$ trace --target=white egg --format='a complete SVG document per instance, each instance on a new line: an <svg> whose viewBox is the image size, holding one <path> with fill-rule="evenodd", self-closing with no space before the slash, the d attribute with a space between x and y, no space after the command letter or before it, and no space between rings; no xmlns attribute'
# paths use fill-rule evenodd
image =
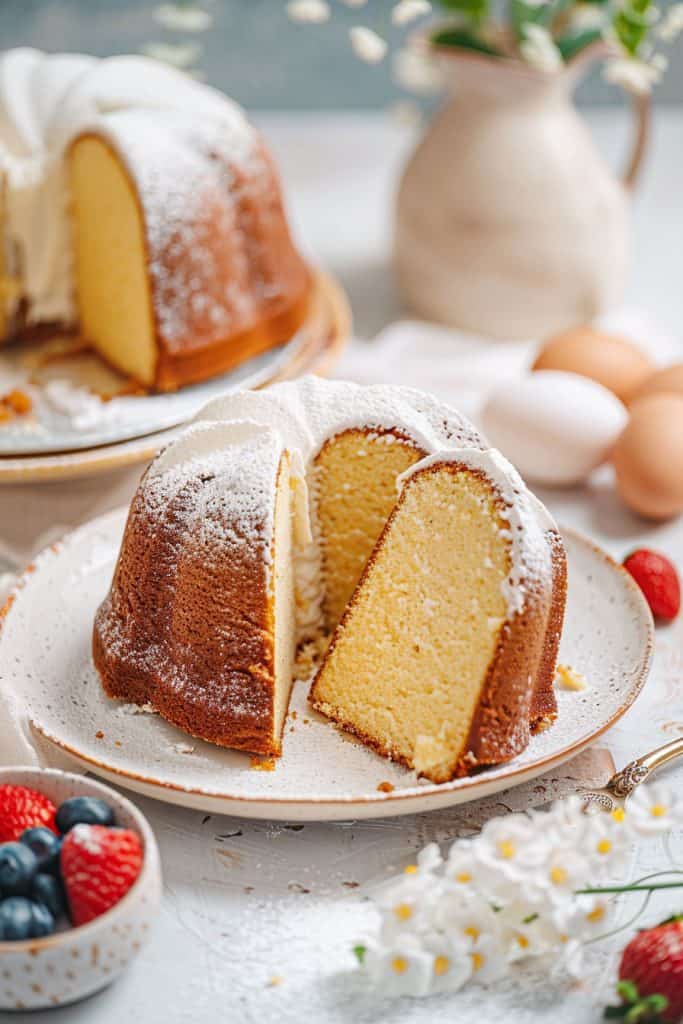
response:
<svg viewBox="0 0 683 1024"><path fill-rule="evenodd" d="M607 458L618 437L626 426L628 415L624 405L606 388L593 380L571 373L547 370L530 373L517 380L509 380L506 385L489 396L481 415L481 424L492 445L500 449L525 478L547 485L565 486L580 483Z"/></svg>

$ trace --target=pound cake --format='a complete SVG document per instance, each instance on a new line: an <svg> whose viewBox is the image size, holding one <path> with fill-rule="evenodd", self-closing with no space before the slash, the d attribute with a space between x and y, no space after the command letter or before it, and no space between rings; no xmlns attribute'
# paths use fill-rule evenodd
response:
<svg viewBox="0 0 683 1024"><path fill-rule="evenodd" d="M258 353L289 339L305 319L311 286L309 271L292 243L285 215L277 171L264 143L237 105L215 90L153 60L133 55L100 59L78 55L49 55L22 47L0 56L0 339L34 334L47 326L75 328L111 366L148 388L168 390L221 373Z"/></svg>
<svg viewBox="0 0 683 1024"><path fill-rule="evenodd" d="M179 728L216 744L278 756L298 644L333 635L311 690L312 705L378 751L437 781L511 758L525 747L533 730L551 723L557 712L552 685L566 591L564 549L553 521L507 462L455 411L412 388L364 387L309 377L260 392L235 392L209 403L190 427L151 464L133 499L111 588L96 616L93 641L94 661L108 696L152 707Z"/></svg>

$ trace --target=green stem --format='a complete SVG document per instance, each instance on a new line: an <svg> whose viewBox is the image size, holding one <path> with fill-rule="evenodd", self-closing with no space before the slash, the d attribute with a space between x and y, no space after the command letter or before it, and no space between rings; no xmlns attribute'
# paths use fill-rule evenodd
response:
<svg viewBox="0 0 683 1024"><path fill-rule="evenodd" d="M602 894L617 893L640 892L638 891L650 892L658 890L677 888L683 888L683 882L671 882L651 885L645 885L637 884L625 886L591 887L575 891L577 895L590 894Z"/></svg>

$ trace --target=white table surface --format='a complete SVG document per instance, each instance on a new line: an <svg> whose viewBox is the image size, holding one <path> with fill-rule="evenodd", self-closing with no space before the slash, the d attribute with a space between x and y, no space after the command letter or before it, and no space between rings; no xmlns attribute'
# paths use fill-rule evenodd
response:
<svg viewBox="0 0 683 1024"><path fill-rule="evenodd" d="M383 1021L400 1024L446 1020L469 1024L495 1013L507 1021L597 1022L612 985L615 952L624 937L594 947L585 983L579 985L526 974L486 990L474 985L456 996L420 1001L380 1002L360 984L349 949L373 915L362 888L405 863L412 852L431 840L447 841L462 824L462 810L366 823L295 826L212 817L139 798L159 838L165 874L165 897L161 918L150 943L128 974L109 990L80 1005L47 1013L13 1015L14 1022L113 1024L132 1020L150 1024L233 1022L337 1024ZM380 115L281 116L261 118L287 182L292 219L309 252L340 277L352 298L357 334L367 337L402 314L388 266L391 195L400 163L411 141L410 132ZM683 336L681 167L683 163L683 112L664 110L657 114L653 150L635 206L634 266L629 301L653 311L661 321ZM0 493L0 543L30 554L39 533L77 522L129 500L140 472L130 470L91 480L44 487L5 488ZM683 621L658 633L654 674L638 704L605 739L618 764L683 733ZM649 527L622 508L608 483L596 483L591 489L542 495L561 522L581 528L618 557L642 542L664 549L683 567L683 523ZM623 111L592 111L590 118L602 147L613 158L627 147L628 125ZM683 845L680 834L667 847L660 841L641 846L635 856L639 873L669 867L672 855L683 861ZM683 891L648 910L647 921L683 906ZM683 768L671 776L681 785Z"/></svg>

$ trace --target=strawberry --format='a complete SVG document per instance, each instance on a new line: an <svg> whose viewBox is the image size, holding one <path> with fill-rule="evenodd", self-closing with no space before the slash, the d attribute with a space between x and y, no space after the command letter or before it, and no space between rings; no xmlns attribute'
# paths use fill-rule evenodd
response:
<svg viewBox="0 0 683 1024"><path fill-rule="evenodd" d="M643 593L655 617L667 621L675 619L679 611L681 599L679 579L676 570L669 560L663 555L648 549L642 548L631 553L623 562L624 567L634 579Z"/></svg>
<svg viewBox="0 0 683 1024"><path fill-rule="evenodd" d="M60 854L61 872L67 895L72 923L77 926L85 924L103 914L121 900L139 876L143 858L142 846L139 838L133 831L99 825L77 824L65 835Z"/></svg>
<svg viewBox="0 0 683 1024"><path fill-rule="evenodd" d="M683 1018L683 914L668 919L656 927L640 931L626 947L623 953L619 971L620 980L617 989L622 1001L620 1006L607 1008L605 1016L611 1018L621 1018L629 1024L675 1024Z"/></svg>
<svg viewBox="0 0 683 1024"><path fill-rule="evenodd" d="M0 843L18 841L25 830L39 826L44 826L56 833L55 820L56 807L48 798L38 791L22 786L4 783L0 788Z"/></svg>

